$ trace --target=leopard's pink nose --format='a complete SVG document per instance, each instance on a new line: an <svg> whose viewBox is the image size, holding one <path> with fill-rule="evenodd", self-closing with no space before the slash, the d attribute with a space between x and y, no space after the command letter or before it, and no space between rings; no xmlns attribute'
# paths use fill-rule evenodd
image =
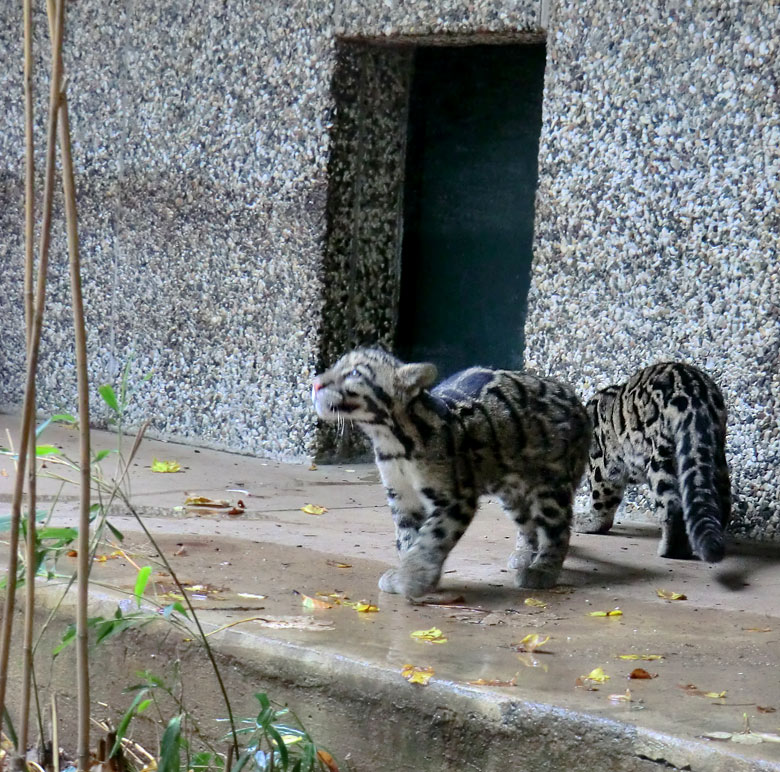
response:
<svg viewBox="0 0 780 772"><path fill-rule="evenodd" d="M315 394L321 389L323 384L322 383L318 377L314 379L312 389L314 394Z"/></svg>

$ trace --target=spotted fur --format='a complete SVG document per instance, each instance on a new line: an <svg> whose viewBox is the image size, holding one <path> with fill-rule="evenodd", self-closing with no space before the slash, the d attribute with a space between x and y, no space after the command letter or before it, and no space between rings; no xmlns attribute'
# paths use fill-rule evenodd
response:
<svg viewBox="0 0 780 772"><path fill-rule="evenodd" d="M539 378L520 372L471 368L455 375L430 390L438 375L431 364L406 364L379 350L359 350L349 353L314 381L312 395L317 414L324 420L350 419L359 425L371 441L394 521L400 565L386 572L378 582L381 590L416 597L436 589L445 559L472 521L480 494L495 494L518 527L517 544L510 560L519 587L552 587L556 582L568 548L574 492L585 469L591 428L586 411L571 388L554 380Z"/></svg>
<svg viewBox="0 0 780 772"><path fill-rule="evenodd" d="M681 363L669 362L650 366L636 373L623 385L609 387L598 392L586 405L595 429L589 463L593 515L589 526L577 530L605 533L610 529L627 484L648 482L656 508L661 513L662 537L658 551L660 556L670 558L689 558L695 555L708 562L719 562L724 554L724 529L730 517L731 505L729 474L725 456L726 410L722 394L712 379L698 368Z"/></svg>

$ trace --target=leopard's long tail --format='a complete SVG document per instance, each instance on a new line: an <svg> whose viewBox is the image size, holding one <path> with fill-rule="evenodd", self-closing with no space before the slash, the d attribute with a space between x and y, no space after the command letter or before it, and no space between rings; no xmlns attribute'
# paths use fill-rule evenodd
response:
<svg viewBox="0 0 780 772"><path fill-rule="evenodd" d="M693 552L701 559L707 562L718 562L723 559L725 543L724 529L729 519L731 506L729 475L723 450L725 429L714 421L707 410L703 408L695 413L679 427L676 436L678 473L680 482L684 523Z"/></svg>

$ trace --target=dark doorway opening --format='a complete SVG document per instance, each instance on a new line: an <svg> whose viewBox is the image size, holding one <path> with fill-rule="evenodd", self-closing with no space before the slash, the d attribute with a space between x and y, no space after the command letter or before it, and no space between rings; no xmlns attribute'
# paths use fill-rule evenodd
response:
<svg viewBox="0 0 780 772"><path fill-rule="evenodd" d="M473 364L517 369L522 366L524 325L531 268L534 212L546 45L542 44L422 47L416 50L410 100L400 298L396 350L407 361L434 361L443 376Z"/></svg>

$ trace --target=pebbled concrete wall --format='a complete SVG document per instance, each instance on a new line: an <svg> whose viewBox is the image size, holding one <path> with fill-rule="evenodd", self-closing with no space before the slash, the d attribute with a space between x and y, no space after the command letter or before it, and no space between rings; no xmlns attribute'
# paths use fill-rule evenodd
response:
<svg viewBox="0 0 780 772"><path fill-rule="evenodd" d="M633 371L658 360L680 359L704 366L724 389L730 414L729 449L738 533L780 539L780 274L777 239L780 228L780 112L778 106L780 67L776 4L668 2L630 10L622 2L587 5L564 1L555 4L549 34L536 221L536 245L526 333L528 366L555 373L575 383L587 397L597 388L625 380Z"/></svg>
<svg viewBox="0 0 780 772"><path fill-rule="evenodd" d="M738 501L735 530L755 537L780 538L780 366L780 297L777 250L780 122L775 2L696 3L673 0L649 8L626 2L421 2L365 0L218 3L133 0L120 8L87 0L69 3L66 47L94 384L117 381L126 362L136 391L128 422L152 418L152 434L249 453L298 458L334 447L334 438L316 427L307 396L313 372L355 341L392 340L395 322L404 150L404 115L413 44L501 41L545 33L548 46L533 275L526 332L528 366L575 382L585 395L655 360L679 357L705 366L724 387L731 412L730 458ZM7 3L0 11L0 313L4 331L0 355L0 405L19 404L23 380L21 302L23 151L19 10ZM41 412L73 408L75 392L63 238L58 225L40 388ZM37 17L39 122L42 136L45 21ZM95 402L96 422L108 418Z"/></svg>

